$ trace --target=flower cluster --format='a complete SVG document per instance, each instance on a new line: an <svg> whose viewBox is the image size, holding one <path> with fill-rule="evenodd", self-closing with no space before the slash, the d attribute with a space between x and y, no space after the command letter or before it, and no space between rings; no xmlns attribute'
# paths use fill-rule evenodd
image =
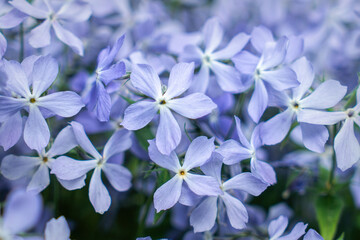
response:
<svg viewBox="0 0 360 240"><path fill-rule="evenodd" d="M8 0L0 0L0 189L1 194L0 239L40 239L53 240L84 239L229 239L312 240L355 239L360 228L358 217L360 205L360 90L357 72L360 68L360 3L355 0L320 1L204 0L153 1L107 0Z"/></svg>

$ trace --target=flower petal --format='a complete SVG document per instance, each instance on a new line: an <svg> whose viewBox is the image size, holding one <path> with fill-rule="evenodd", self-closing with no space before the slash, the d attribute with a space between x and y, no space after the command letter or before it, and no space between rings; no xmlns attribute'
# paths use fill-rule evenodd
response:
<svg viewBox="0 0 360 240"><path fill-rule="evenodd" d="M232 39L225 48L216 52L211 55L214 60L226 60L231 58L236 54L240 52L245 46L248 42L250 38L250 36L244 33L240 33L233 37Z"/></svg>
<svg viewBox="0 0 360 240"><path fill-rule="evenodd" d="M48 17L48 13L45 11L41 9L37 8L33 6L28 2L24 0L13 0L8 2L17 9L26 14L39 19L45 19Z"/></svg>
<svg viewBox="0 0 360 240"><path fill-rule="evenodd" d="M22 118L20 112L17 112L1 124L0 131L0 146L3 146L4 150L6 151L17 143L21 136L23 131L23 123Z"/></svg>
<svg viewBox="0 0 360 240"><path fill-rule="evenodd" d="M291 240L298 239L305 234L305 231L307 227L307 224L302 223L304 222L301 222L297 223L290 233L284 236L277 239L278 240Z"/></svg>
<svg viewBox="0 0 360 240"><path fill-rule="evenodd" d="M77 37L72 33L61 26L57 21L53 21L52 24L53 27L56 35L60 41L61 40L64 43L72 48L74 52L80 55L81 56L83 56L84 48L83 50L83 45L80 39Z"/></svg>
<svg viewBox="0 0 360 240"><path fill-rule="evenodd" d="M85 186L85 184L86 174L78 178L76 178L72 180L65 180L58 178L59 183L66 189L70 191L80 189Z"/></svg>
<svg viewBox="0 0 360 240"><path fill-rule="evenodd" d="M346 119L347 115L346 113L342 112L330 112L317 110L307 109L301 109L298 113L297 118L298 122L303 122L312 124L327 125L332 125Z"/></svg>
<svg viewBox="0 0 360 240"><path fill-rule="evenodd" d="M307 233L305 235L303 240L324 240L324 238L318 233L313 229L309 229Z"/></svg>
<svg viewBox="0 0 360 240"><path fill-rule="evenodd" d="M180 197L183 180L179 177L176 174L175 176L158 188L154 194L154 206L157 212L168 209L174 206L178 201Z"/></svg>
<svg viewBox="0 0 360 240"><path fill-rule="evenodd" d="M34 174L28 186L27 187L27 191L34 191L35 193L39 193L47 187L50 183L49 169L45 164L41 164L37 170Z"/></svg>
<svg viewBox="0 0 360 240"><path fill-rule="evenodd" d="M312 66L310 62L304 57L302 57L292 64L291 67L295 72L297 76L297 79L300 83L300 85L292 90L293 92L293 97L296 99L301 99L311 86L313 82L315 74Z"/></svg>
<svg viewBox="0 0 360 240"><path fill-rule="evenodd" d="M45 47L50 45L51 41L51 37L50 32L51 24L50 19L47 19L39 25L33 29L31 31L29 37L29 44L34 48L40 48Z"/></svg>
<svg viewBox="0 0 360 240"><path fill-rule="evenodd" d="M181 98L179 98L173 99L169 101L168 102L167 106L179 114L185 117L192 119L196 119L204 116L208 114L218 106L207 96L202 93L194 93Z"/></svg>
<svg viewBox="0 0 360 240"><path fill-rule="evenodd" d="M231 139L222 143L219 148L218 147L215 151L220 154L224 157L223 160L224 164L230 165L238 163L243 160L251 158L251 154L249 150L250 149L245 148L240 144L236 141Z"/></svg>
<svg viewBox="0 0 360 240"><path fill-rule="evenodd" d="M248 193L255 196L259 196L268 186L268 185L252 174L248 172L244 173L241 173L224 182L223 186L224 186L225 190L235 189L247 192Z"/></svg>
<svg viewBox="0 0 360 240"><path fill-rule="evenodd" d="M96 159L101 159L102 157L93 145L87 136L83 127L80 123L73 121L70 123L74 132L74 134L79 145L88 153Z"/></svg>
<svg viewBox="0 0 360 240"><path fill-rule="evenodd" d="M237 229L241 229L246 227L246 223L248 222L248 214L246 209L242 202L234 197L227 193L221 196L221 198L226 206L226 210L231 226Z"/></svg>
<svg viewBox="0 0 360 240"><path fill-rule="evenodd" d="M203 196L201 195L211 196L215 196L219 195L223 193L218 182L217 181L214 177L203 175L192 174L188 172L185 177L184 180L187 184L191 191L198 195Z"/></svg>
<svg viewBox="0 0 360 240"><path fill-rule="evenodd" d="M338 81L332 80L327 80L318 86L311 94L300 101L300 106L303 108L324 109L329 108L334 106L339 102L340 102L345 95L347 91L347 87L341 85Z"/></svg>
<svg viewBox="0 0 360 240"><path fill-rule="evenodd" d="M147 96L148 96L156 100L160 97L162 96L162 91L161 82L159 78L159 77L155 71L150 65L144 64L135 64L133 65L132 66L132 72L130 76L130 79L133 86L139 91Z"/></svg>
<svg viewBox="0 0 360 240"><path fill-rule="evenodd" d="M241 80L241 76L239 72L235 69L235 67L216 61L212 61L210 68L215 74L219 85L223 91L234 93L238 93L243 91L246 89L245 88Z"/></svg>
<svg viewBox="0 0 360 240"><path fill-rule="evenodd" d="M205 45L205 52L208 53L212 53L220 44L222 40L223 36L223 29L219 22L218 18L212 18L208 20L207 20L203 28L203 33Z"/></svg>
<svg viewBox="0 0 360 240"><path fill-rule="evenodd" d="M180 95L186 91L190 86L191 83L193 79L194 69L194 63L178 63L171 69L168 83L168 87L165 94L164 93L164 97L171 99Z"/></svg>
<svg viewBox="0 0 360 240"><path fill-rule="evenodd" d="M156 134L156 145L159 151L163 154L168 155L177 147L180 142L181 138L181 131L179 126L173 115L170 110L166 107L162 107L160 110L160 121Z"/></svg>
<svg viewBox="0 0 360 240"><path fill-rule="evenodd" d="M280 91L287 89L296 87L300 84L298 83L296 74L291 68L287 67L283 67L275 70L265 71L261 71L261 78L272 86L275 90Z"/></svg>
<svg viewBox="0 0 360 240"><path fill-rule="evenodd" d="M29 116L26 121L24 129L24 139L25 143L30 147L28 148L34 149L40 152L46 147L48 143L50 138L50 134L48 126L38 107L36 106L30 105L29 108Z"/></svg>
<svg viewBox="0 0 360 240"><path fill-rule="evenodd" d="M289 107L288 109L276 115L267 121L263 123L260 129L260 136L262 140L263 144L269 145L273 145L278 143L282 141L285 137L289 131L294 117L294 112Z"/></svg>
<svg viewBox="0 0 360 240"><path fill-rule="evenodd" d="M271 221L268 227L268 230L270 239L278 239L284 232L288 225L288 218L282 215L278 217L278 218Z"/></svg>
<svg viewBox="0 0 360 240"><path fill-rule="evenodd" d="M354 132L354 123L352 119L347 119L340 130L337 134L334 141L334 148L336 155L337 162L337 166L343 171L347 170L355 164L359 160L360 152L360 146Z"/></svg>
<svg viewBox="0 0 360 240"><path fill-rule="evenodd" d="M125 62L120 62L113 65L109 68L100 72L99 77L100 80L106 85L107 85L113 80L118 79L124 75L125 75L126 71L126 67L124 63Z"/></svg>
<svg viewBox="0 0 360 240"><path fill-rule="evenodd" d="M194 227L194 232L202 232L211 230L215 223L217 215L217 197L208 197L198 205L192 212L190 218L190 225Z"/></svg>
<svg viewBox="0 0 360 240"><path fill-rule="evenodd" d="M150 158L153 161L158 165L162 167L177 173L180 168L181 168L178 157L177 156L174 150L168 155L164 155L160 153L157 147L154 139L147 142L149 142L149 146L148 150Z"/></svg>
<svg viewBox="0 0 360 240"><path fill-rule="evenodd" d="M102 168L107 178L112 186L118 191L124 191L128 190L131 186L131 176L132 176L129 170L119 164L107 163Z"/></svg>
<svg viewBox="0 0 360 240"><path fill-rule="evenodd" d="M14 180L30 175L41 162L41 160L37 157L18 156L10 154L10 155L5 156L2 160L1 165L1 174L5 177L10 180Z"/></svg>
<svg viewBox="0 0 360 240"><path fill-rule="evenodd" d="M41 57L34 63L32 74L31 72L31 74L29 78L29 80L32 84L33 88L33 94L37 97L38 97L50 87L55 80L58 74L58 69L59 67L56 60L52 57L49 55Z"/></svg>
<svg viewBox="0 0 360 240"><path fill-rule="evenodd" d="M255 159L252 159L251 162L251 173L255 175L257 177L263 180L264 182L269 184L272 185L276 183L276 174L272 166L266 162Z"/></svg>
<svg viewBox="0 0 360 240"><path fill-rule="evenodd" d="M102 214L108 210L111 204L111 198L107 189L103 183L101 179L101 169L97 167L96 167L90 181L89 191L89 195L90 201L94 208L96 212Z"/></svg>
<svg viewBox="0 0 360 240"><path fill-rule="evenodd" d="M251 33L251 43L254 47L259 53L262 53L264 49L267 42L274 42L274 39L272 34L270 30L267 28L263 26L257 26L259 27L255 27Z"/></svg>
<svg viewBox="0 0 360 240"><path fill-rule="evenodd" d="M302 133L302 139L305 147L312 151L319 153L325 152L324 151L325 143L326 143L329 137L329 135L328 131L326 127L321 125L316 125L304 123L300 123L300 125Z"/></svg>
<svg viewBox="0 0 360 240"><path fill-rule="evenodd" d="M263 53L260 60L261 64L260 63L260 68L264 70L272 68L277 66L283 62L285 58L286 54L287 47L288 41L287 37L281 37L276 43L270 42L266 43L266 44L263 50Z"/></svg>
<svg viewBox="0 0 360 240"><path fill-rule="evenodd" d="M75 22L82 22L88 20L92 13L91 7L89 3L81 1L72 1L68 2L65 2L57 13L58 18L66 21Z"/></svg>
<svg viewBox="0 0 360 240"><path fill-rule="evenodd" d="M59 156L52 164L52 166L51 173L56 175L57 178L64 180L73 180L79 178L83 176L89 171L97 167L97 160L75 160L66 156Z"/></svg>
<svg viewBox="0 0 360 240"><path fill-rule="evenodd" d="M243 74L253 75L255 72L255 70L260 59L258 57L247 51L242 51L230 59L234 62L235 67Z"/></svg>
<svg viewBox="0 0 360 240"><path fill-rule="evenodd" d="M0 18L0 28L3 29L8 29L13 28L17 26L21 23L27 18L28 18L28 15L18 10L19 9L14 8L4 15L3 14Z"/></svg>
<svg viewBox="0 0 360 240"><path fill-rule="evenodd" d="M12 60L10 61L3 60L2 63L1 70L3 71L7 78L7 82L6 83L8 88L18 94L24 97L26 97L30 95L29 84L27 77L20 63L17 62Z"/></svg>
<svg viewBox="0 0 360 240"><path fill-rule="evenodd" d="M0 33L0 58L1 60L4 55L6 51L7 47L7 42L4 36L2 36L4 35Z"/></svg>
<svg viewBox="0 0 360 240"><path fill-rule="evenodd" d="M201 93L205 93L207 90L209 82L210 74L210 70L207 64L202 64L198 73L194 76L194 81L193 79L192 84L190 87L189 92L195 93L199 92Z"/></svg>
<svg viewBox="0 0 360 240"><path fill-rule="evenodd" d="M55 114L64 117L71 117L77 114L81 109L84 105L80 96L74 92L70 91L65 91L63 92L56 92L39 98L37 102L38 102L38 106L43 107L49 110Z"/></svg>
<svg viewBox="0 0 360 240"><path fill-rule="evenodd" d="M67 126L61 130L55 139L53 144L47 153L48 157L52 157L65 154L66 153L78 145L77 141L72 128L71 126Z"/></svg>
<svg viewBox="0 0 360 240"><path fill-rule="evenodd" d="M70 229L68 224L64 216L62 216L58 218L57 219L53 218L49 221L46 224L45 233L44 231L45 239L50 240L66 240L70 239Z"/></svg>
<svg viewBox="0 0 360 240"><path fill-rule="evenodd" d="M193 168L201 166L207 162L210 158L212 154L215 149L214 141L214 137L210 139L204 136L199 136L193 140L189 146L184 159L183 167L184 169L189 170Z"/></svg>
<svg viewBox="0 0 360 240"><path fill-rule="evenodd" d="M131 134L131 132L125 129L120 129L114 133L105 145L104 148L103 153L103 157L104 159L108 159L112 156L119 153L123 152L131 147L132 143Z"/></svg>
<svg viewBox="0 0 360 240"><path fill-rule="evenodd" d="M256 123L258 123L266 108L267 108L268 102L268 94L264 84L261 80L256 80L255 83L255 87L248 106L248 112L252 120Z"/></svg>
<svg viewBox="0 0 360 240"><path fill-rule="evenodd" d="M140 101L131 105L125 110L124 114L124 118L121 124L123 126L127 129L130 130L137 130L142 128L146 126L155 116L158 110L158 108L155 102L151 101Z"/></svg>

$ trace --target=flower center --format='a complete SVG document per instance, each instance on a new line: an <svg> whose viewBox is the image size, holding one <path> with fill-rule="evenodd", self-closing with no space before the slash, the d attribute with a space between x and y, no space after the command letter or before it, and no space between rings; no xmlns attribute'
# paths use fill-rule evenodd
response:
<svg viewBox="0 0 360 240"><path fill-rule="evenodd" d="M165 105L166 103L167 102L163 99L159 101L160 105Z"/></svg>
<svg viewBox="0 0 360 240"><path fill-rule="evenodd" d="M36 99L34 98L30 98L29 102L30 100L30 103L35 103L36 101Z"/></svg>
<svg viewBox="0 0 360 240"><path fill-rule="evenodd" d="M47 158L49 157L44 156L42 159L44 163L47 163L49 159Z"/></svg>
<svg viewBox="0 0 360 240"><path fill-rule="evenodd" d="M178 173L180 177L184 178L186 175L186 171L183 169L179 170L179 173Z"/></svg>
<svg viewBox="0 0 360 240"><path fill-rule="evenodd" d="M293 103L293 108L298 109L299 108L299 104L296 102Z"/></svg>
<svg viewBox="0 0 360 240"><path fill-rule="evenodd" d="M352 109L348 109L347 112L346 112L349 118L353 117L355 115L355 111Z"/></svg>

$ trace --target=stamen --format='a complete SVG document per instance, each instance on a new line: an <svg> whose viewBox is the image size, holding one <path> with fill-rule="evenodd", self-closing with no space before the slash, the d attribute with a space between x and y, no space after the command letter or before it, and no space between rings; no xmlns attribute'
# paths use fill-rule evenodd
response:
<svg viewBox="0 0 360 240"><path fill-rule="evenodd" d="M30 98L30 103L35 103L36 101L36 99L34 98Z"/></svg>
<svg viewBox="0 0 360 240"><path fill-rule="evenodd" d="M166 101L163 99L164 100L160 100L159 104L160 102L160 105L162 105L166 104Z"/></svg>
<svg viewBox="0 0 360 240"><path fill-rule="evenodd" d="M48 162L48 157L44 156L42 159L44 163Z"/></svg>
<svg viewBox="0 0 360 240"><path fill-rule="evenodd" d="M185 176L186 172L184 170L180 170L179 173L181 176Z"/></svg>

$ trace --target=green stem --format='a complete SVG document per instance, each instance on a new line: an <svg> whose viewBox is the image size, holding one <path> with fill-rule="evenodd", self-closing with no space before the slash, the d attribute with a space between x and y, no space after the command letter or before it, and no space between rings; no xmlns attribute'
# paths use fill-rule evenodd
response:
<svg viewBox="0 0 360 240"><path fill-rule="evenodd" d="M330 172L327 186L329 191L331 190L333 185L334 185L335 174L336 164L336 160L335 149L333 149L332 162L331 168ZM333 127L333 142L334 144L334 139L336 135L337 131L337 127L336 123Z"/></svg>
<svg viewBox="0 0 360 240"><path fill-rule="evenodd" d="M22 62L24 58L24 27L22 22L20 25L19 37L20 35L20 46L19 57L19 61Z"/></svg>

